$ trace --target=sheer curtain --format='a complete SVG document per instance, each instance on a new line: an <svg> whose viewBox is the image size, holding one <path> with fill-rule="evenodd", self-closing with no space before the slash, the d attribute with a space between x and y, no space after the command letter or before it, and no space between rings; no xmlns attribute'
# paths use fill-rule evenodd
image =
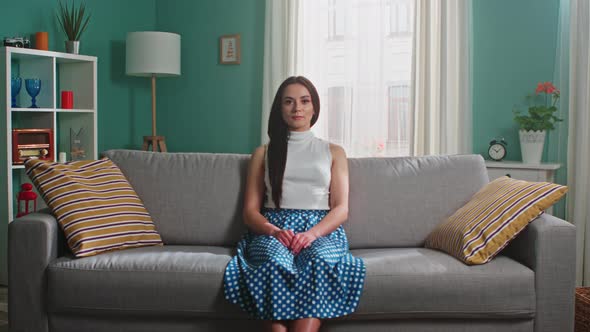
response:
<svg viewBox="0 0 590 332"><path fill-rule="evenodd" d="M302 61L301 73L311 79L318 89L322 103L320 118L313 129L316 135L344 147L349 157L409 155L411 117L409 103L413 30L413 0L302 0Z"/></svg>
<svg viewBox="0 0 590 332"><path fill-rule="evenodd" d="M268 136L267 132L270 110L275 93L282 81L288 77L299 73L301 44L300 39L301 20L300 19L300 0L266 0L265 15L265 39L263 85L263 93L261 127L261 144L268 142Z"/></svg>
<svg viewBox="0 0 590 332"><path fill-rule="evenodd" d="M570 189L568 193L568 212L567 219L575 224L577 228L577 285L590 285L590 158L590 151L589 147L590 135L588 129L590 125L590 11L590 3L586 0L571 0L570 34L569 107L568 171L568 185Z"/></svg>
<svg viewBox="0 0 590 332"><path fill-rule="evenodd" d="M280 1L266 0L265 63L262 126L262 141L266 142L266 126L272 98L280 81L291 75L303 75L309 78L317 88L321 99L320 117L312 129L317 136L344 147L349 157L422 155L420 154L471 152L471 130L469 68L469 0L318 0Z"/></svg>
<svg viewBox="0 0 590 332"><path fill-rule="evenodd" d="M470 25L471 1L467 0L416 0L414 56L412 76L412 103L414 132L412 138L412 155L472 153L471 81L470 76L471 23Z"/></svg>

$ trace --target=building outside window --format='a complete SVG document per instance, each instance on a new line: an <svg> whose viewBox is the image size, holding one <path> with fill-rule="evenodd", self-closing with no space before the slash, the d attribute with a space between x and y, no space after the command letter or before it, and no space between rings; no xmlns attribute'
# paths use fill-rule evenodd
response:
<svg viewBox="0 0 590 332"><path fill-rule="evenodd" d="M322 102L322 115L313 129L316 135L344 147L349 157L378 156L400 156L409 155L409 144L412 133L411 112L409 107L413 32L413 0L302 0L303 23L301 28L303 55L301 66L303 75L311 79L318 89Z"/></svg>

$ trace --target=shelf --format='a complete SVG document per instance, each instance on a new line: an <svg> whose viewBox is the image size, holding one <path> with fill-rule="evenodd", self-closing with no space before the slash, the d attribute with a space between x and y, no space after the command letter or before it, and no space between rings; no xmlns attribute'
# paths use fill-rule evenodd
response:
<svg viewBox="0 0 590 332"><path fill-rule="evenodd" d="M57 109L54 111L58 112L69 113L95 113L95 111L90 109Z"/></svg>
<svg viewBox="0 0 590 332"><path fill-rule="evenodd" d="M0 136L4 137L0 146L0 172L4 181L0 181L0 284L7 284L7 249L8 223L13 221L18 210L16 198L22 184L31 182L25 171L24 165L12 165L12 130L17 128L22 129L51 129L53 134L53 162L60 151L71 155L72 136L81 132L81 143L88 159L97 159L97 57L49 51L9 47L1 47L0 52L0 112L4 112L5 116L0 118ZM26 90L25 78L40 78L42 87L36 99L36 104L43 108L28 108L32 101ZM22 81L21 89L15 102L22 107L11 108L11 81L12 77L20 77ZM73 91L75 109L61 109L61 91ZM21 144L39 143L39 137L33 135L22 138ZM45 206L39 195L37 203L38 208Z"/></svg>
<svg viewBox="0 0 590 332"><path fill-rule="evenodd" d="M33 49L10 47L3 46L4 51L12 53L12 58L17 59L36 59L40 57L56 58L57 63L89 62L96 61L96 57L92 56L82 55L51 51L48 51Z"/></svg>
<svg viewBox="0 0 590 332"><path fill-rule="evenodd" d="M81 146L86 153L85 159L98 159L97 130L97 57L91 56L13 47L1 47L0 52L0 110L4 115L0 120L0 159L0 284L7 284L7 254L8 224L14 221L18 210L17 195L23 183L31 183L31 179L26 174L24 165L12 164L13 138L13 129L50 129L53 134L53 144L49 144L55 160L61 151L70 156L73 143ZM27 92L25 78L37 78L41 80L41 89L35 101L41 108L28 108L32 101ZM32 133L18 137L20 145L46 143L46 138ZM73 91L75 109L61 109L61 91ZM12 107L11 88L11 80L14 76L22 79L21 89L16 98L16 104L22 107ZM39 196L36 208L44 207L43 199Z"/></svg>
<svg viewBox="0 0 590 332"><path fill-rule="evenodd" d="M52 108L11 108L11 111L14 112L31 112L35 113L35 112L39 113L46 112L52 112L56 111Z"/></svg>
<svg viewBox="0 0 590 332"><path fill-rule="evenodd" d="M54 112L73 113L95 113L95 110L89 109L65 109L57 108L59 109L47 108L11 108L12 113L13 112L30 112L35 113L35 112L39 113L46 112Z"/></svg>
<svg viewBox="0 0 590 332"><path fill-rule="evenodd" d="M522 162L518 161L497 161L485 160L486 167L495 168L502 168L525 169L548 170L555 170L560 169L561 165L557 163L550 163L530 164L526 164Z"/></svg>

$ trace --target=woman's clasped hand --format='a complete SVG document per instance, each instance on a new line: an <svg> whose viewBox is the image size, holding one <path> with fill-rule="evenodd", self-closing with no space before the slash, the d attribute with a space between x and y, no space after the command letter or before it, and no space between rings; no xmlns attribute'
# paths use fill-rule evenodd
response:
<svg viewBox="0 0 590 332"><path fill-rule="evenodd" d="M307 248L317 239L316 235L309 231L295 234L293 230L287 229L288 230L281 229L276 231L271 235L274 237L293 253L293 255L297 255L302 249Z"/></svg>

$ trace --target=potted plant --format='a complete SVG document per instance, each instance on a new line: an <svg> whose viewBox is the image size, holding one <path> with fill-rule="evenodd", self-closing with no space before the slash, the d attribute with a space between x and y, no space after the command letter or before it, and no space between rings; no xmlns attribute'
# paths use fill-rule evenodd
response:
<svg viewBox="0 0 590 332"><path fill-rule="evenodd" d="M88 24L91 14L86 12L86 8L84 3L81 3L77 8L72 0L71 6L68 6L66 1L65 7L60 0L59 5L59 10L56 16L61 27L68 39L65 43L66 45L66 52L75 54L79 54L79 41L82 34L85 30Z"/></svg>
<svg viewBox="0 0 590 332"><path fill-rule="evenodd" d="M540 163L543 151L544 143L547 131L555 129L555 124L563 120L553 114L558 111L556 105L560 97L560 91L550 82L539 82L534 96L529 96L529 100L532 100L532 104L528 109L528 114L523 114L519 111L514 111L515 115L514 119L519 124L519 135L523 160L524 163ZM539 105L537 103L539 99L543 100L543 104Z"/></svg>

